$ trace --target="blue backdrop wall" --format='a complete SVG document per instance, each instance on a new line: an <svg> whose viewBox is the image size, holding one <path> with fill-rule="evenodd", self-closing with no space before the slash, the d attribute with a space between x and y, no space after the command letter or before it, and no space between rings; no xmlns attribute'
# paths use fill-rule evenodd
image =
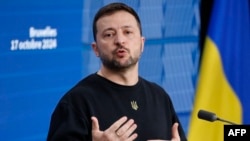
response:
<svg viewBox="0 0 250 141"><path fill-rule="evenodd" d="M60 0L62 1L52 0L35 1L29 0L0 0L0 66L0 140L9 141L44 141L46 137L48 129L51 114L62 95L81 79L90 73L97 71L100 63L91 50L90 44L93 40L91 28L92 24L92 19L98 8L112 1L113 0ZM193 103L195 84L199 60L198 35L200 26L199 15L199 0L160 0L156 1L144 0L121 0L135 8L141 18L143 30L143 34L146 38L145 49L140 62L140 74L144 77L161 85L170 95L186 132L188 128L188 123Z"/></svg>

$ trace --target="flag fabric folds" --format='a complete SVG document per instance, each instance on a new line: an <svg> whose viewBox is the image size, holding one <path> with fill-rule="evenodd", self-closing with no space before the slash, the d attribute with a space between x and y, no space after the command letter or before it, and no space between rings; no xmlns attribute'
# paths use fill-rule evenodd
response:
<svg viewBox="0 0 250 141"><path fill-rule="evenodd" d="M250 0L214 0L213 6L203 52L201 62L199 75L194 102L194 106L190 120L188 135L188 141L223 141L223 127L225 123L217 121L212 123L207 121L201 120L197 118L197 114L200 109L207 110L215 113L218 117L240 124L250 124L250 48Z"/></svg>

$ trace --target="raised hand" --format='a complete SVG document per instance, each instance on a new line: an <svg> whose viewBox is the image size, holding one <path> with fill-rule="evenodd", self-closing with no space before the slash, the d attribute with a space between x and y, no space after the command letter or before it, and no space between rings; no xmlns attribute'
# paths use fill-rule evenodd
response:
<svg viewBox="0 0 250 141"><path fill-rule="evenodd" d="M135 124L133 119L129 119L128 121L128 118L124 116L113 123L109 128L104 131L100 131L99 127L99 123L97 118L95 117L91 117L92 123L92 140L95 141L132 141L136 139L138 135L135 133L133 133L137 127L137 125Z"/></svg>
<svg viewBox="0 0 250 141"><path fill-rule="evenodd" d="M172 137L171 141L180 141L180 136L179 135L178 128L179 124L178 123L174 123L174 125L172 127Z"/></svg>

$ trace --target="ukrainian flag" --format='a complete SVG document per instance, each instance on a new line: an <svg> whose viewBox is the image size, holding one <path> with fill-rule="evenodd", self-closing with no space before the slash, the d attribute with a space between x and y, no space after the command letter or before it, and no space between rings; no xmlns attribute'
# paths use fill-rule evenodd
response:
<svg viewBox="0 0 250 141"><path fill-rule="evenodd" d="M250 124L250 4L249 0L214 0L209 26L201 61L200 71L194 103L194 108L190 119L190 123L188 133L188 141L223 141L223 125L227 123L217 121L212 123L207 121L201 120L197 118L197 112L201 109L207 110L216 113L217 117L241 124Z"/></svg>

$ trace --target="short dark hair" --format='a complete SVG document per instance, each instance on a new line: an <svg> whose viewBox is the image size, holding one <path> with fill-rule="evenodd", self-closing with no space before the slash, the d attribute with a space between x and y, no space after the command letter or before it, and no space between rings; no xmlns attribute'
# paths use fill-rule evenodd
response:
<svg viewBox="0 0 250 141"><path fill-rule="evenodd" d="M92 27L94 40L96 41L97 28L96 26L97 20L106 15L110 15L118 11L125 11L133 15L135 18L137 22L140 32L141 36L142 35L142 31L141 24L139 17L133 8L123 3L117 2L113 3L111 3L105 6L100 9L99 10L96 14L94 18Z"/></svg>

